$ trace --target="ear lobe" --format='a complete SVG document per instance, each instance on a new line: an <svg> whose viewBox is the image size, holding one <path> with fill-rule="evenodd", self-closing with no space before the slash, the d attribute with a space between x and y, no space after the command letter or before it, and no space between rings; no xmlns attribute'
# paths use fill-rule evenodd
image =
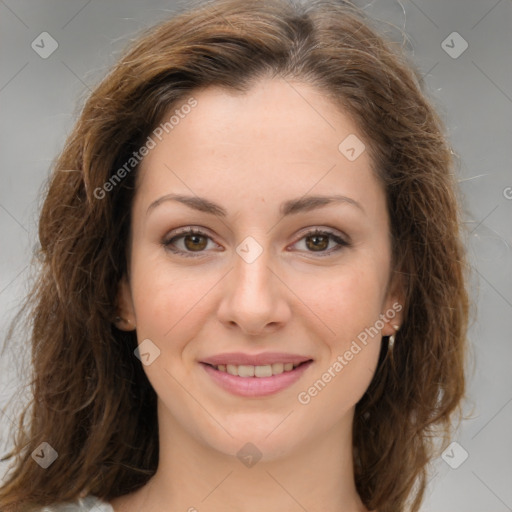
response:
<svg viewBox="0 0 512 512"><path fill-rule="evenodd" d="M382 335L386 336L390 336L395 334L401 327L403 323L403 310L404 308L403 303L397 300L393 300L391 299L387 305L390 305L385 310L383 314L384 318L385 324L382 330Z"/></svg>
<svg viewBox="0 0 512 512"><path fill-rule="evenodd" d="M118 329L126 331L131 331L135 329L136 325L135 314L130 286L126 277L126 275L124 275L119 282L118 287L117 300L116 302L117 316L114 322Z"/></svg>
<svg viewBox="0 0 512 512"><path fill-rule="evenodd" d="M403 314L405 306L405 297L402 274L395 274L393 278L385 304L385 308L383 312L385 316L384 320L386 323L381 333L385 336L390 336L396 333L403 323L404 319Z"/></svg>

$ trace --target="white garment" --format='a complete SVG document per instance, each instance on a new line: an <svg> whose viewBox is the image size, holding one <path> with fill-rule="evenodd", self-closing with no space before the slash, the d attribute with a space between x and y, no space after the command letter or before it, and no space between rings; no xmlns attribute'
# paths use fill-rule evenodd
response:
<svg viewBox="0 0 512 512"><path fill-rule="evenodd" d="M114 512L113 507L109 504L92 495L89 495L84 498L81 498L73 502L63 502L56 505L48 506L43 507L39 512Z"/></svg>

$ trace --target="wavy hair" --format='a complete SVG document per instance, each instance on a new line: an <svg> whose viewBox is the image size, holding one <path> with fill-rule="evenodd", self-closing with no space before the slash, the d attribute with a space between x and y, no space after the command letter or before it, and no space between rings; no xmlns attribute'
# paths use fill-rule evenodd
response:
<svg viewBox="0 0 512 512"><path fill-rule="evenodd" d="M390 356L384 342L373 381L355 408L353 454L356 487L366 507L384 512L418 511L424 495L429 463L437 452L435 437L447 441L465 393L465 359L468 316L467 265L463 243L452 153L439 115L422 90L420 77L403 50L381 35L364 12L346 3L327 0L293 4L285 0L255 1L218 0L194 6L142 33L85 101L76 124L52 168L39 218L40 266L35 284L22 309L29 311L26 332L31 332L31 400L21 412L13 449L3 460L13 459L11 470L0 490L0 508L11 512L78 498L87 491L107 501L142 487L157 470L159 450L155 393L133 353L137 345L136 333L119 331L114 325L118 284L128 267L127 245L137 166L106 194L97 193L144 142L169 111L199 88L219 86L244 92L263 76L298 80L317 87L355 121L370 153L374 173L384 186L391 225L393 267L404 288L404 320ZM58 458L45 470L35 463L30 454L45 441L58 451Z"/></svg>

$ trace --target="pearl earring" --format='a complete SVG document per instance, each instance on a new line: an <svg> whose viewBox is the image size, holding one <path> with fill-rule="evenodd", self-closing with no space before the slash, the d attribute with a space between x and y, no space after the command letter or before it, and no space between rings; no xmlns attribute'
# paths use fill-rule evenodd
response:
<svg viewBox="0 0 512 512"><path fill-rule="evenodd" d="M388 350L392 350L395 340L395 336L400 327L399 325L393 325L394 330L395 328L395 333L389 336L388 345Z"/></svg>
<svg viewBox="0 0 512 512"><path fill-rule="evenodd" d="M132 323L130 320L122 318L123 317L117 316L116 316L114 321L116 325L122 322L123 323L129 325L133 324Z"/></svg>

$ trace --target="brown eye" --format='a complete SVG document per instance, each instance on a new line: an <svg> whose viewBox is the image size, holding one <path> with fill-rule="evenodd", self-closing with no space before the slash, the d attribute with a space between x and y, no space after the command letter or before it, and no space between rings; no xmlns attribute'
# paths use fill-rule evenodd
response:
<svg viewBox="0 0 512 512"><path fill-rule="evenodd" d="M306 237L306 245L309 249L316 250L316 249L323 250L327 248L329 244L329 236L316 234L314 235L310 235Z"/></svg>
<svg viewBox="0 0 512 512"><path fill-rule="evenodd" d="M321 257L324 256L328 256L352 244L350 242L342 238L334 232L316 229L305 234L296 244L303 242L305 247L305 252L314 253ZM331 242L335 242L333 248L328 249Z"/></svg>
<svg viewBox="0 0 512 512"><path fill-rule="evenodd" d="M208 242L212 240L207 234L199 230L192 228L186 228L176 235L166 239L161 244L169 251L188 257L200 256L204 252L208 245Z"/></svg>
<svg viewBox="0 0 512 512"><path fill-rule="evenodd" d="M207 243L207 237L200 235L196 234L187 235L183 236L185 247L189 250L193 251L198 250L202 250L206 247Z"/></svg>

